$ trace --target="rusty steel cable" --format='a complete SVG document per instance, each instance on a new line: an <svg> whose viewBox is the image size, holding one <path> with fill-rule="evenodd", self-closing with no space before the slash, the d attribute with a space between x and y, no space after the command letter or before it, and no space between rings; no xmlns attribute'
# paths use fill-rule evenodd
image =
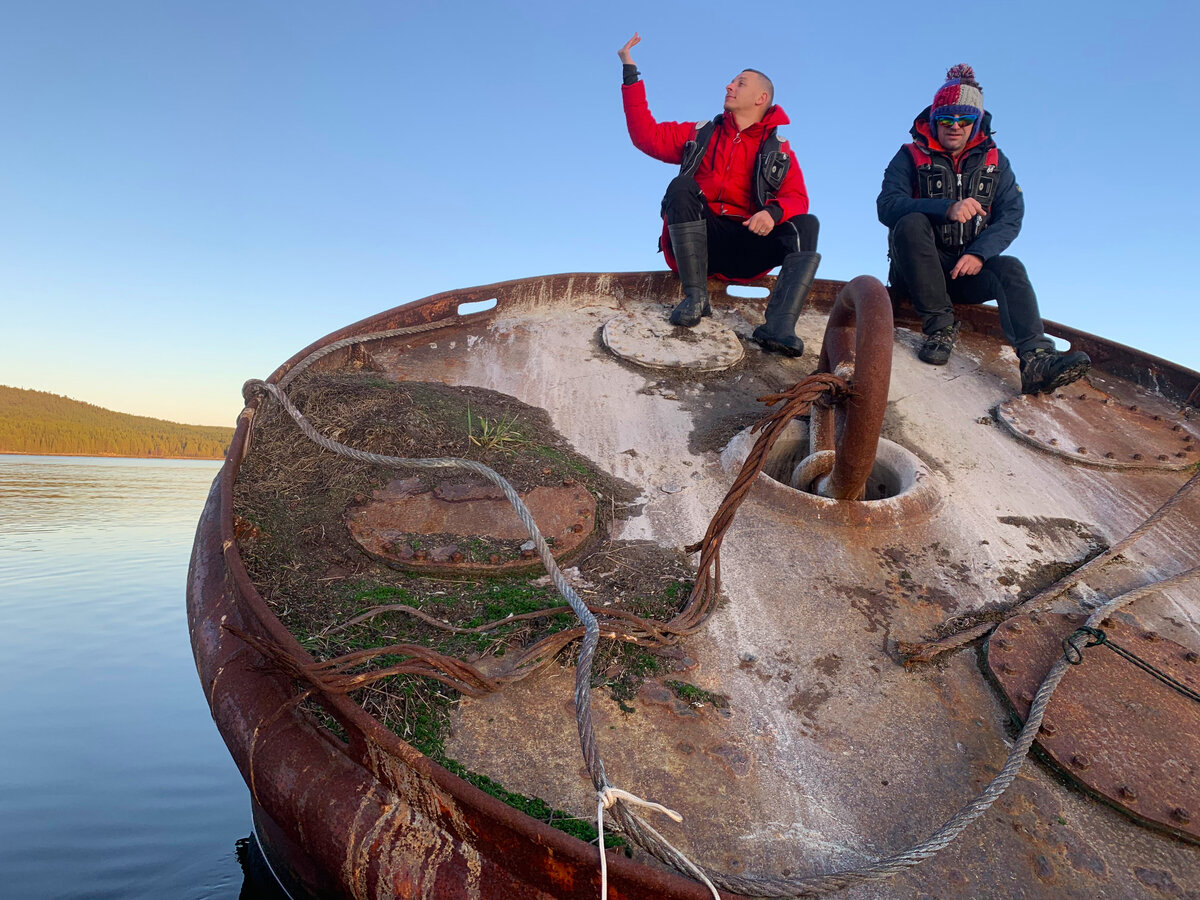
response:
<svg viewBox="0 0 1200 900"><path fill-rule="evenodd" d="M969 622L960 626L956 631L937 640L900 647L906 666L928 663L985 635L1012 617L1045 609L1062 594L1079 584L1130 548L1178 506L1200 483L1200 470L1198 470L1153 513L1125 537L1103 552L1066 575L1028 600L1014 605L999 620L980 623ZM1167 586L1165 582L1154 582L1145 587L1151 589ZM1189 578L1194 576L1184 573Z"/></svg>
<svg viewBox="0 0 1200 900"><path fill-rule="evenodd" d="M626 835L645 850L682 873L705 877L724 889L749 896L777 898L817 896L857 884L891 877L935 855L992 805L1015 779L1037 734L1051 696L1083 646L1076 642L1056 661L1035 695L1028 717L1002 769L983 791L925 840L904 851L850 869L805 877L739 876L699 868L618 798L613 805L613 815ZM817 373L784 392L759 399L771 406L784 404L755 425L752 431L763 431L712 520L702 540L686 549L701 552L697 579L687 602L678 615L662 626L661 634L674 638L694 632L711 613L720 591L720 546L740 506L764 466L769 449L792 419L808 411L818 398L845 399L849 386L842 378ZM275 384L248 381L247 390L268 392L285 408L308 437L332 452L365 462L420 467L460 466L480 474L502 488L530 533L553 582L585 625L549 637L529 647L530 651L553 640L560 650L583 632L575 689L578 729L585 762L600 796L611 790L595 738L590 709L590 669L601 630L599 620L565 580L524 504L504 479L481 464L465 460L409 460L356 451L320 435ZM344 669L363 663L379 652L373 649L310 665L291 658L287 650L238 631L262 654L317 690L338 693L364 686L374 673L343 673ZM390 668L390 674L423 673L453 687L459 681L483 692L498 689L501 679L489 679L468 664L413 645L393 645L413 654L411 659ZM1086 625L1094 627L1111 612L1145 593L1141 589L1113 599L1092 613ZM508 675L520 678L519 666Z"/></svg>
<svg viewBox="0 0 1200 900"><path fill-rule="evenodd" d="M738 509L764 466L769 450L792 419L807 412L815 400L824 397L831 403L850 394L845 380L828 373L807 377L787 391L758 399L770 406L783 405L757 422L751 432L763 431L701 540L687 549L700 552L698 576L686 603L678 614L665 624L620 611L591 608L582 601L562 574L529 511L509 483L491 469L474 461L449 458L414 459L386 456L350 448L322 435L296 408L280 385L258 380L248 381L242 391L248 399L257 392L274 398L310 440L329 451L361 462L398 467L427 468L463 468L485 477L502 490L526 528L552 581L583 625L547 636L521 650L502 676L488 677L467 663L417 645L401 644L360 651L312 665L303 665L278 644L237 632L265 657L320 693L344 694L393 675L410 674L426 676L468 695L477 696L499 690L505 684L523 678L552 661L558 652L580 637L583 641L577 665L575 696L578 735L588 770L598 793L611 789L595 737L590 704L591 667L599 637L662 647L696 631L710 617L720 593L720 545ZM703 879L704 873L618 798L611 811L624 833L653 855L679 871ZM384 654L408 656L407 660L381 669L355 673L346 671ZM290 383L307 365L336 348L322 348L307 357L284 376ZM339 342L343 346L375 338L364 336ZM379 337L413 332L398 328ZM719 885L720 875L708 873ZM604 615L603 627L596 613Z"/></svg>

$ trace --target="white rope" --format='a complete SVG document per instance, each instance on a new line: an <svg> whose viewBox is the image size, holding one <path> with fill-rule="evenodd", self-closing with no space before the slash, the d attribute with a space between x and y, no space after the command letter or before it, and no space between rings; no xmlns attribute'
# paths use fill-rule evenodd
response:
<svg viewBox="0 0 1200 900"><path fill-rule="evenodd" d="M601 871L601 900L607 900L607 866L604 839L604 829L603 818L604 810L611 807L618 801L664 814L677 823L682 823L683 817L680 813L654 801L648 801L622 789L609 786L597 792L597 824ZM715 900L722 900L716 888L699 867L686 860L693 873L710 891ZM657 837L673 851L682 857L679 851L655 833Z"/></svg>

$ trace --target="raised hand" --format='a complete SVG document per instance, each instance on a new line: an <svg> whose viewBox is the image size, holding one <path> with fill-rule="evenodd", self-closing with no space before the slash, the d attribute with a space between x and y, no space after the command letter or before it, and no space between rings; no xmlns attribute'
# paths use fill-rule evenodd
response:
<svg viewBox="0 0 1200 900"><path fill-rule="evenodd" d="M633 47L640 43L641 39L639 34L635 32L633 35L618 52L619 58L623 64L634 65L630 52Z"/></svg>

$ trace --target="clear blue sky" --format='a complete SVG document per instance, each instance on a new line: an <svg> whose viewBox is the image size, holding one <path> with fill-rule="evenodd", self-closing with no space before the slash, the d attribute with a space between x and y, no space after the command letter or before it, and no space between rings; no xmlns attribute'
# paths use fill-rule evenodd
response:
<svg viewBox="0 0 1200 900"><path fill-rule="evenodd" d="M771 74L821 227L822 277L886 276L885 233L873 211L882 171L953 62L974 65L1002 148L1011 159L1028 201L1024 231L1011 250L1028 265L1044 315L1200 369L1196 330L1197 182L1197 6L1184 2L1026 2L925 7L894 2L824 3L443 3L228 0L10 0L0 11L0 80L4 87L0 172L0 384L46 390L123 411L192 423L233 424L244 379L262 376L311 340L369 314L446 289L553 272L655 269L658 200L673 171L630 146L620 110L618 49L635 29L644 39L635 52L657 118L694 121L717 113L728 78L748 65Z"/></svg>

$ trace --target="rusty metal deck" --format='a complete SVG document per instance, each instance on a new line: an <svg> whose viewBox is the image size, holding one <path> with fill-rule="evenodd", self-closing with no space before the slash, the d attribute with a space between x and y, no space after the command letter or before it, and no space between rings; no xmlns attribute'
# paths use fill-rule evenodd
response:
<svg viewBox="0 0 1200 900"><path fill-rule="evenodd" d="M939 497L920 518L854 525L773 500L773 490L755 488L721 550L726 603L683 649L687 664L673 676L729 698L727 709L682 705L653 678L626 713L601 691L594 695L599 742L613 783L683 812L684 824L661 823L665 836L699 862L723 871L800 875L843 868L907 847L931 833L997 772L1011 739L1008 708L983 676L973 649L937 667L908 672L897 663L896 643L925 639L947 616L1009 605L1129 532L1181 484L1188 473L1164 468L1105 468L1079 464L1020 440L992 414L1019 389L1015 358L998 340L994 312L969 310L967 330L948 366L931 368L914 359L920 336L899 320L883 436L921 459ZM613 537L680 547L699 538L733 477L720 453L759 395L794 383L815 368L815 353L795 361L763 354L751 343L744 359L726 371L676 375L616 358L596 338L614 316L661 302L671 283L658 275L553 276L447 294L367 320L325 340L445 317L444 329L334 354L331 366L357 353L386 376L490 388L547 410L557 430L598 467L641 488L645 505ZM335 820L354 840L307 847L326 869L355 871L356 896L436 896L436 877L468 896L595 896L594 850L502 807L367 723L347 749L317 738L343 790L367 790L369 818ZM845 897L1117 897L1182 895L1200 882L1200 850L1180 839L1141 827L1031 762L993 810L939 856L894 880L844 891ZM578 815L594 815L595 802L575 738L569 673L547 673L487 698L460 702L446 752L470 769ZM249 780L251 751L234 745L269 719L283 741L318 729L286 705L288 687L244 709L254 672L248 652L215 624L223 614L287 640L243 578L224 514L211 503L197 545L190 605L198 662L218 723ZM1200 547L1200 503L1193 499L1082 593L1062 600L1062 611L1090 597L1107 597L1188 568ZM1181 399L1196 386L1196 374L1087 335L1072 334L1110 366L1098 376L1106 394L1129 406L1150 379L1163 388L1156 400L1193 431ZM1171 589L1126 610L1128 622L1200 651L1200 589ZM612 897L704 897L703 889L636 859L614 858ZM257 800L276 822L316 814L311 790L298 802L295 768L290 785L254 787ZM797 329L809 347L818 347L836 284L821 282ZM719 297L715 318L743 337L754 326L761 302ZM409 865L410 894L383 886L380 853L395 861L405 853L426 854ZM453 315L459 302L498 298L496 310L467 317ZM1051 422L1064 398L1026 401ZM507 853L527 883L498 874ZM414 835L426 829L443 836L423 849ZM350 724L360 715L347 702L337 713ZM397 835L398 845L381 845L378 829Z"/></svg>

